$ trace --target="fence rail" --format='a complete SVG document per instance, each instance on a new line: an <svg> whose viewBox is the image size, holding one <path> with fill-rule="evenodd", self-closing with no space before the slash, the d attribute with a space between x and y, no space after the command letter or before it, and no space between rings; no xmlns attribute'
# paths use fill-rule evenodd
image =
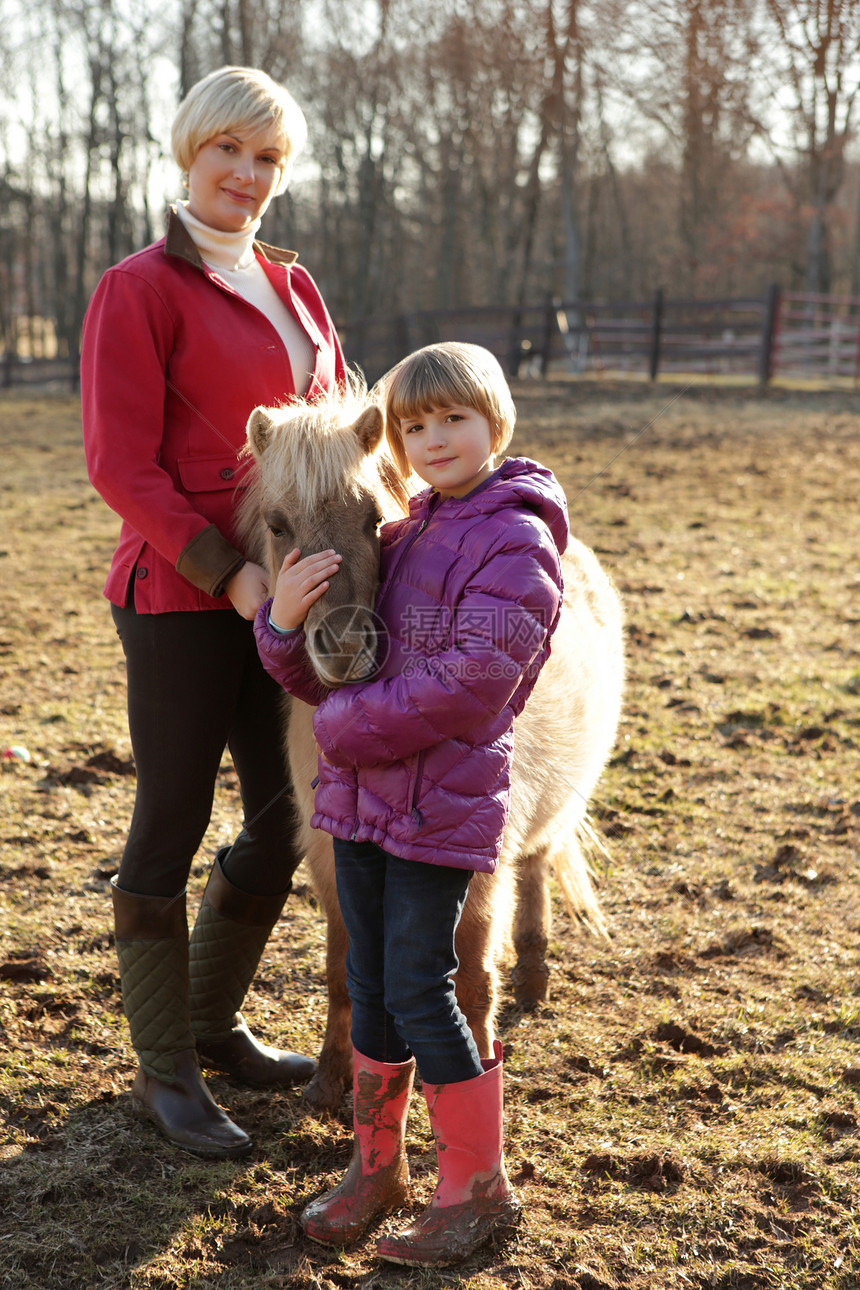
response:
<svg viewBox="0 0 860 1290"><path fill-rule="evenodd" d="M341 329L346 351L373 381L410 350L437 341L460 339L484 345L498 357L511 376L600 373L641 373L653 381L661 373L747 376L763 384L776 377L799 376L817 380L860 379L860 299L784 292L774 285L761 297L710 300L671 300L660 290L649 300L594 303L553 301L530 306L408 312L392 317L365 317Z"/></svg>
<svg viewBox="0 0 860 1290"><path fill-rule="evenodd" d="M781 374L805 376L812 375L822 378L849 378L857 381L860 374L860 298L791 293L784 293L781 299L780 324L774 338L774 361Z"/></svg>
<svg viewBox="0 0 860 1290"><path fill-rule="evenodd" d="M34 359L17 357L8 352L4 355L0 355L0 388L9 389L16 387L37 387L41 390L54 387L77 390L80 382L79 363L77 359L61 358L38 358Z"/></svg>
<svg viewBox="0 0 860 1290"><path fill-rule="evenodd" d="M368 316L339 328L346 354L373 382L409 351L433 342L457 339L481 344L495 353L510 376L582 375L588 373L639 373L654 381L660 373L747 377L764 384L775 378L803 378L823 382L860 381L860 298L793 293L772 285L762 297L707 300L668 299L660 289L647 301L582 302L547 301L541 304L420 311L390 316ZM78 364L72 360L24 359L0 355L0 387L61 385L77 390L79 382Z"/></svg>

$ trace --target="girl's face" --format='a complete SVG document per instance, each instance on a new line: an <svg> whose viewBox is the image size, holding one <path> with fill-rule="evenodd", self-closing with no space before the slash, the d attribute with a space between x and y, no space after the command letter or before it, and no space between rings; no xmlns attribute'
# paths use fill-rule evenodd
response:
<svg viewBox="0 0 860 1290"><path fill-rule="evenodd" d="M405 452L414 471L444 497L463 497L490 475L495 468L490 421L473 408L459 405L428 409L417 416L401 419L400 426Z"/></svg>
<svg viewBox="0 0 860 1290"><path fill-rule="evenodd" d="M188 209L192 215L212 228L224 232L239 232L245 230L261 216L269 204L281 178L283 159L282 148L270 129L266 129L251 133L222 133L201 144L188 172Z"/></svg>

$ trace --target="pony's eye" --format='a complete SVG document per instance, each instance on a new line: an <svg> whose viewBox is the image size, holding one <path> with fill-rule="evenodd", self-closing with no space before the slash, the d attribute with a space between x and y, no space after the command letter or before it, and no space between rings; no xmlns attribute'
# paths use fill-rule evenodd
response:
<svg viewBox="0 0 860 1290"><path fill-rule="evenodd" d="M280 540L289 536L287 530L275 524L270 523L268 526L269 530L273 537Z"/></svg>

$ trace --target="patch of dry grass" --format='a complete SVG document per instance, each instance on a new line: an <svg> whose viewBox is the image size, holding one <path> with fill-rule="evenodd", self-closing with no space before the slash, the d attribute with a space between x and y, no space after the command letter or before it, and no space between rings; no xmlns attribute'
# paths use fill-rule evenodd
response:
<svg viewBox="0 0 860 1290"><path fill-rule="evenodd" d="M569 493L574 531L595 548L623 591L628 611L629 687L621 737L594 810L613 856L600 885L613 939L603 947L557 916L551 1001L536 1014L518 1013L508 995L500 1025L505 1046L509 1166L527 1213L517 1241L487 1250L460 1271L428 1276L376 1264L371 1243L336 1256L304 1240L296 1221L303 1203L338 1177L350 1152L349 1111L327 1120L305 1112L298 1094L273 1097L213 1078L214 1094L256 1138L252 1159L212 1165L175 1151L131 1117L127 1085L133 1065L121 1011L107 899L132 801L134 783L124 717L122 657L100 589L118 522L88 490L73 399L0 399L6 449L0 565L5 593L0 646L0 744L26 746L33 760L0 762L0 1040L0 1286L15 1290L407 1286L553 1290L849 1290L860 1285L857 1191L860 1106L857 860L860 801L857 768L860 677L856 502L860 473L857 395L670 388L556 384L519 387L517 448L553 466ZM272 940L249 1004L254 1026L266 1038L313 1052L320 1045L325 1015L322 920L306 890L293 899ZM208 859L240 818L234 773L225 759L211 827L192 878L191 905L201 891ZM433 1188L433 1152L423 1104L414 1102L408 1130L417 1205Z"/></svg>

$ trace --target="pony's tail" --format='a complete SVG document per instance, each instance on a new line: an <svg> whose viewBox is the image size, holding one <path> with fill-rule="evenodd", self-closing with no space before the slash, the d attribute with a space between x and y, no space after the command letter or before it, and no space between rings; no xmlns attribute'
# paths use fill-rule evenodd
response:
<svg viewBox="0 0 860 1290"><path fill-rule="evenodd" d="M600 853L608 863L610 852L587 816L583 816L572 830L554 847L551 858L557 882L570 915L582 921L593 934L609 939L608 928L592 880L595 875L595 867L591 859Z"/></svg>

